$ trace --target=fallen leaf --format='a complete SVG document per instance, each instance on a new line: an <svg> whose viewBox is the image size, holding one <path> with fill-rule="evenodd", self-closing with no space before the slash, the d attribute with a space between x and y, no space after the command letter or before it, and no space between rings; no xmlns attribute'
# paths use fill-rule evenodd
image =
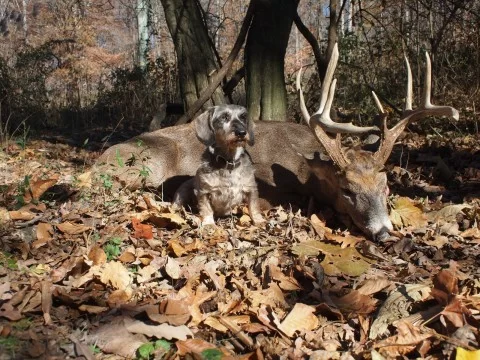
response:
<svg viewBox="0 0 480 360"><path fill-rule="evenodd" d="M421 343L432 336L432 334L422 332L421 330L407 321L404 320L396 323L398 334L389 338L380 341L374 344L374 347L379 349L379 353L389 358L394 358L408 354L416 348L417 344Z"/></svg>
<svg viewBox="0 0 480 360"><path fill-rule="evenodd" d="M37 239L36 241L32 243L32 248L36 249L46 244L52 240L53 239L52 235L54 232L53 226L51 224L47 223L40 223L37 225L36 232Z"/></svg>
<svg viewBox="0 0 480 360"><path fill-rule="evenodd" d="M388 334L388 327L396 321L402 318L410 315L408 311L413 302L415 302L423 300L430 296L431 289L428 285L420 284L405 284L400 286L390 293L389 297L385 301L380 308L370 328L369 339L374 340L381 336Z"/></svg>
<svg viewBox="0 0 480 360"><path fill-rule="evenodd" d="M181 275L182 271L181 270L180 265L176 259L169 257L166 265L165 266L165 270L168 275L173 279L179 279Z"/></svg>
<svg viewBox="0 0 480 360"><path fill-rule="evenodd" d="M90 343L94 344L104 352L107 353L112 353L121 356L125 358L132 359L136 357L135 354L138 347L147 342L147 338L141 334L133 334L126 329L123 321L124 317L118 317L97 329L92 335L88 336Z"/></svg>
<svg viewBox="0 0 480 360"><path fill-rule="evenodd" d="M87 172L81 174L77 176L77 186L80 188L91 188L92 184L92 173L91 171L87 171Z"/></svg>
<svg viewBox="0 0 480 360"><path fill-rule="evenodd" d="M120 290L124 290L130 287L131 281L131 274L120 262L112 261L105 264L101 271L100 280L103 283L107 285L111 285L115 288Z"/></svg>
<svg viewBox="0 0 480 360"><path fill-rule="evenodd" d="M102 265L106 263L107 259L105 252L102 248L98 246L93 246L95 247L92 247L88 254L88 259L91 260L94 265Z"/></svg>
<svg viewBox="0 0 480 360"><path fill-rule="evenodd" d="M181 216L175 213L158 213L154 212L150 214L148 220L158 227L163 228L179 228L187 222Z"/></svg>
<svg viewBox="0 0 480 360"><path fill-rule="evenodd" d="M167 324L153 325L148 325L139 320L135 320L128 318L124 318L125 327L129 332L134 333L138 333L143 334L150 337L154 336L159 339L163 338L168 340L175 339L181 340L185 340L189 337L193 337L193 333L191 331L188 327L184 325L176 326L172 326Z"/></svg>
<svg viewBox="0 0 480 360"><path fill-rule="evenodd" d="M428 217L430 221L435 222L441 220L448 222L455 222L456 218L459 213L463 213L463 210L472 208L472 206L467 204L456 204L452 205L448 205L437 211L432 212L428 213Z"/></svg>
<svg viewBox="0 0 480 360"><path fill-rule="evenodd" d="M296 303L292 310L281 323L278 328L288 336L291 337L296 333L294 332L302 330L305 331L310 331L318 327L319 323L318 317L314 315L315 309L314 307L304 304L300 303Z"/></svg>
<svg viewBox="0 0 480 360"><path fill-rule="evenodd" d="M394 200L393 207L390 214L390 218L393 224L399 227L408 226L412 226L418 228L427 225L426 217L423 213L421 209L416 206L409 198L405 197L399 197Z"/></svg>
<svg viewBox="0 0 480 360"><path fill-rule="evenodd" d="M141 221L136 218L132 218L131 220L132 222L132 226L135 231L133 237L137 238L138 239L146 239L148 240L153 239L152 226L147 224L142 224Z"/></svg>
<svg viewBox="0 0 480 360"><path fill-rule="evenodd" d="M60 224L57 224L56 227L63 233L71 235L77 235L92 229L91 227L76 223L73 223L68 221Z"/></svg>
<svg viewBox="0 0 480 360"><path fill-rule="evenodd" d="M357 290L360 294L367 295L371 295L376 293L391 285L392 281L386 278L379 278L375 279L370 279L368 280L359 288Z"/></svg>
<svg viewBox="0 0 480 360"><path fill-rule="evenodd" d="M29 189L23 197L25 202L27 203L33 200L39 200L42 195L50 188L57 183L59 178L58 174L49 179L32 181L31 180Z"/></svg>
<svg viewBox="0 0 480 360"><path fill-rule="evenodd" d="M480 350L475 350L471 351L458 347L456 349L456 355L455 360L476 360L480 359Z"/></svg>
<svg viewBox="0 0 480 360"><path fill-rule="evenodd" d="M184 356L188 354L192 354L197 356L199 358L205 358L201 355L205 350L216 349L218 348L216 346L204 340L200 339L190 339L183 341L177 341L175 344L177 348L177 355ZM220 354L217 358L221 358L222 352ZM231 355L228 353L222 353L225 355Z"/></svg>
<svg viewBox="0 0 480 360"><path fill-rule="evenodd" d="M375 311L376 307L377 301L368 295L365 295L360 292L356 290L352 290L347 294L339 298L335 297L331 295L333 302L338 308L344 312L352 313L357 314L366 315L370 314Z"/></svg>
<svg viewBox="0 0 480 360"><path fill-rule="evenodd" d="M41 286L41 294L42 310L44 318L45 325L51 325L52 321L50 313L52 304L52 283L47 280L43 280Z"/></svg>
<svg viewBox="0 0 480 360"><path fill-rule="evenodd" d="M16 210L14 211L9 211L9 216L11 220L22 220L26 221L34 219L36 215L33 213L29 211L23 210Z"/></svg>

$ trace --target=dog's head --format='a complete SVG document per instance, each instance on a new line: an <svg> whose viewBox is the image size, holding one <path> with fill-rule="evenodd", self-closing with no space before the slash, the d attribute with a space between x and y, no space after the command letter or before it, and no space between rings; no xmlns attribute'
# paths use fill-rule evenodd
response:
<svg viewBox="0 0 480 360"><path fill-rule="evenodd" d="M230 148L243 147L247 142L251 147L254 143L254 134L253 132L254 122L249 120L247 111L245 107L237 105L218 105L210 108L195 119L195 125L197 136L201 142L208 146L217 145L221 147Z"/></svg>

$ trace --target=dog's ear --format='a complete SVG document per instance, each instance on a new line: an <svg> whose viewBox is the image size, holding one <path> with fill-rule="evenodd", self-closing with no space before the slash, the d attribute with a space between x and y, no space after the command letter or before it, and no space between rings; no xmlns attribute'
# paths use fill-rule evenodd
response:
<svg viewBox="0 0 480 360"><path fill-rule="evenodd" d="M251 119L248 117L247 116L248 127L247 125L248 137L248 145L253 146L255 142L254 135L255 122Z"/></svg>
<svg viewBox="0 0 480 360"><path fill-rule="evenodd" d="M215 111L216 107L211 107L206 111L201 114L194 120L195 124L195 128L198 139L205 145L210 146L214 144L215 140L212 123L212 118Z"/></svg>

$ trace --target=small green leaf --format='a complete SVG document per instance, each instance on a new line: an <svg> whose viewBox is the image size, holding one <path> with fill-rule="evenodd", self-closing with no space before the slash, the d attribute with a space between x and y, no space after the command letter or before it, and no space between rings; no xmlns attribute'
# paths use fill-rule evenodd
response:
<svg viewBox="0 0 480 360"><path fill-rule="evenodd" d="M161 339L159 340L158 340L154 343L155 349L159 349L160 348L164 350L166 352L170 350L171 348L171 343L168 342L168 341Z"/></svg>
<svg viewBox="0 0 480 360"><path fill-rule="evenodd" d="M223 356L223 354L220 350L216 349L207 349L203 351L202 350L201 355L202 359L207 360L221 360Z"/></svg>
<svg viewBox="0 0 480 360"><path fill-rule="evenodd" d="M154 346L155 345L150 342L149 342L140 346L137 350L138 359L144 360L148 360L155 350Z"/></svg>

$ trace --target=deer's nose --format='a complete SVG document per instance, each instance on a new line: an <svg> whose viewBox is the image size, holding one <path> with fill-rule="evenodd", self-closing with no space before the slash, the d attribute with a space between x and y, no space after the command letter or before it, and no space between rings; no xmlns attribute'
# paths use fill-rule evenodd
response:
<svg viewBox="0 0 480 360"><path fill-rule="evenodd" d="M247 133L246 130L242 129L236 129L238 130L234 130L236 131L234 132L237 137L241 138L245 137Z"/></svg>
<svg viewBox="0 0 480 360"><path fill-rule="evenodd" d="M389 230L388 228L384 226L385 227L381 228L379 232L375 234L374 235L374 240L378 242L384 241L390 236L389 233L390 228Z"/></svg>

